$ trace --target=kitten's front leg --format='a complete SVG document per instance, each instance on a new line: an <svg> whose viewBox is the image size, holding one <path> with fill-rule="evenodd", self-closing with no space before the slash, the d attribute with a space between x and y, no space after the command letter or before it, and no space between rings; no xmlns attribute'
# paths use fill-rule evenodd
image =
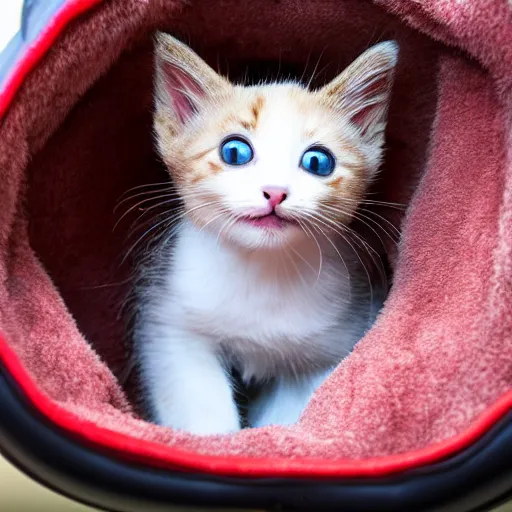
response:
<svg viewBox="0 0 512 512"><path fill-rule="evenodd" d="M250 427L261 427L269 425L291 425L297 422L314 392L324 381L332 371L332 369L325 369L305 376L294 378L278 377L269 385L262 390L260 396L249 407L248 419Z"/></svg>
<svg viewBox="0 0 512 512"><path fill-rule="evenodd" d="M229 378L216 354L211 340L183 329L165 329L165 335L159 328L145 333L143 344L140 348L143 380L148 393L154 421L159 424L201 435L231 433L240 429L240 421Z"/></svg>

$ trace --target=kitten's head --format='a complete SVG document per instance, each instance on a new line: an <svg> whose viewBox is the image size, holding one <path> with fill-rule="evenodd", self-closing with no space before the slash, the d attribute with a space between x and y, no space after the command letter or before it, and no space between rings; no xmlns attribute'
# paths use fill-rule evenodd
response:
<svg viewBox="0 0 512 512"><path fill-rule="evenodd" d="M247 87L232 84L219 75L186 46L167 34L158 34L156 41L156 99L155 126L159 151L184 202L186 216L199 227L216 233L219 237L247 248L276 248L323 231L326 236L339 229L340 224L348 224L381 162L388 107L398 49L395 42L381 43L369 49L332 81L319 90L311 91L296 83L270 84Z"/></svg>

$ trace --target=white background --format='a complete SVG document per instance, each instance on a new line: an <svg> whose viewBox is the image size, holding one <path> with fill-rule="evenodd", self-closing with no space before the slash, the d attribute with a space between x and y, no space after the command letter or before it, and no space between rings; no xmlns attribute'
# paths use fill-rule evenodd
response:
<svg viewBox="0 0 512 512"><path fill-rule="evenodd" d="M1 52L10 40L19 29L21 21L22 0L0 0L0 50Z"/></svg>

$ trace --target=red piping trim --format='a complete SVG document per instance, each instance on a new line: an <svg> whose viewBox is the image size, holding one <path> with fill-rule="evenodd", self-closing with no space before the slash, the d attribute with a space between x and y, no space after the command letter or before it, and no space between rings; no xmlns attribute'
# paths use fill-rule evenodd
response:
<svg viewBox="0 0 512 512"><path fill-rule="evenodd" d="M0 359L35 408L57 426L65 430L80 440L95 444L99 448L116 452L122 458L132 460L152 466L238 477L275 477L316 478L320 479L333 478L370 478L381 477L428 465L453 456L471 446L512 409L512 390L506 393L464 432L447 440L422 449L403 454L362 460L348 460L330 461L321 459L305 458L299 460L282 458L251 458L239 456L218 456L204 455L152 442L139 440L128 435L112 431L98 426L93 422L83 419L61 407L40 391L4 338L0 337Z"/></svg>
<svg viewBox="0 0 512 512"><path fill-rule="evenodd" d="M25 54L17 64L15 69L7 79L6 85L0 93L0 120L4 117L14 98L29 73L40 63L55 41L69 24L72 21L105 0L71 0L65 4L60 9L32 43Z"/></svg>
<svg viewBox="0 0 512 512"><path fill-rule="evenodd" d="M426 448L405 454L357 461L343 460L335 461L307 458L299 460L291 460L284 458L250 458L238 456L227 457L202 455L151 442L138 440L130 436L102 428L91 422L83 419L61 407L40 391L4 338L0 337L0 359L35 408L57 426L72 434L79 439L90 442L101 448L115 451L122 457L155 466L173 468L184 471L196 471L221 475L252 477L283 477L328 478L381 477L434 463L452 456L472 445L512 409L512 391L508 392L475 421L466 431L450 439ZM0 95L0 119L4 116L26 77L41 61L54 42L72 20L101 3L104 0L74 0L64 5L47 27L39 36L18 64Z"/></svg>

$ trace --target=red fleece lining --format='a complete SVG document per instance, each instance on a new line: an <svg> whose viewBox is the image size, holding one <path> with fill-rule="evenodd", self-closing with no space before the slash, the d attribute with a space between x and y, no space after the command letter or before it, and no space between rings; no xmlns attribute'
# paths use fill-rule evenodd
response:
<svg viewBox="0 0 512 512"><path fill-rule="evenodd" d="M259 478L264 477L294 477L327 479L335 477L341 478L382 477L435 463L453 456L475 443L512 409L512 391L508 392L475 421L466 431L446 441L438 443L427 448L405 454L355 461L342 461L330 462L319 459L305 458L301 460L292 460L284 458L251 458L235 456L224 457L203 455L136 439L132 437L98 427L93 423L82 419L59 406L39 390L3 337L0 336L0 357L3 363L35 408L55 424L82 440L115 451L125 459L145 463L152 466L176 469L182 471L199 471L218 475Z"/></svg>

